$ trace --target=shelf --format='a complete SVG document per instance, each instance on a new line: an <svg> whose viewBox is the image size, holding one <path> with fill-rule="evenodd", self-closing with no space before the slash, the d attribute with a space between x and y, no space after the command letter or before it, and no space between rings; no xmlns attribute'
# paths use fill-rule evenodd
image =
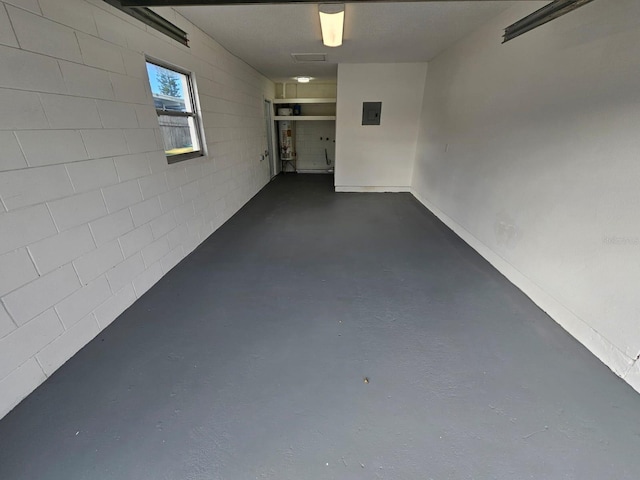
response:
<svg viewBox="0 0 640 480"><path fill-rule="evenodd" d="M302 115L298 116L274 116L274 120L278 121L279 120L302 121L327 121L336 120L336 116L319 116Z"/></svg>
<svg viewBox="0 0 640 480"><path fill-rule="evenodd" d="M272 104L323 104L336 103L337 98L287 98L283 99L274 99Z"/></svg>

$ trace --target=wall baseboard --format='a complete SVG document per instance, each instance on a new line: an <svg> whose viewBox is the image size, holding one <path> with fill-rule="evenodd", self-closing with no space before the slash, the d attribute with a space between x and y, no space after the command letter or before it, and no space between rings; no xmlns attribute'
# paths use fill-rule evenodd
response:
<svg viewBox="0 0 640 480"><path fill-rule="evenodd" d="M335 186L335 192L346 192L365 193L369 192L380 193L388 193L411 192L411 187L405 186Z"/></svg>
<svg viewBox="0 0 640 480"><path fill-rule="evenodd" d="M630 384L636 391L640 392L640 377L635 359L628 357L604 337L588 325L579 317L546 292L503 258L488 247L463 227L411 188L412 195L423 205L495 268L534 302L540 308L571 335L581 343L616 374Z"/></svg>

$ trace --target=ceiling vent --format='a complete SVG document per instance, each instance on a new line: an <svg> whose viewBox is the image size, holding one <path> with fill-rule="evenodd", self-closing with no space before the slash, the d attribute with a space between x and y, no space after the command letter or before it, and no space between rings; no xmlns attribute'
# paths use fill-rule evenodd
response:
<svg viewBox="0 0 640 480"><path fill-rule="evenodd" d="M305 63L326 62L327 60L327 54L323 53L292 53L291 55L293 59L296 63Z"/></svg>

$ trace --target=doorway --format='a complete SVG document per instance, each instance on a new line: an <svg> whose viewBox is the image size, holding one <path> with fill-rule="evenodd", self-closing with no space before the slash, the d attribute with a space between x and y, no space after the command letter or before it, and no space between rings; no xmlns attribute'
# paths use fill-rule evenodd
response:
<svg viewBox="0 0 640 480"><path fill-rule="evenodd" d="M265 153L269 163L270 175L270 179L272 179L278 174L277 163L277 159L274 153L274 143L273 128L274 124L273 119L273 109L271 100L264 99L264 116L266 123L267 149Z"/></svg>

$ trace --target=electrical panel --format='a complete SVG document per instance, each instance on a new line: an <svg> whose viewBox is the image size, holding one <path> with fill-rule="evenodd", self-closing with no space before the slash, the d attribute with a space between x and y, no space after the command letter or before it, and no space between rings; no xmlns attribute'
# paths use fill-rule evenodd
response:
<svg viewBox="0 0 640 480"><path fill-rule="evenodd" d="M362 125L380 125L381 110L382 102L363 102Z"/></svg>

